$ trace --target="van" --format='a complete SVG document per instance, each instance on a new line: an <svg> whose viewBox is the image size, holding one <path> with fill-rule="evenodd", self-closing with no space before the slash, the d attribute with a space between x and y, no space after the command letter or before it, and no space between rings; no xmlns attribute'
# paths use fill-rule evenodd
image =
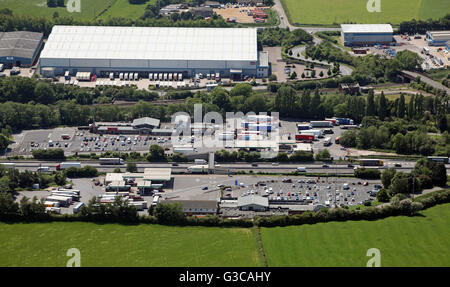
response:
<svg viewBox="0 0 450 287"><path fill-rule="evenodd" d="M343 190L348 190L349 188L349 184L348 183L344 183L343 186Z"/></svg>
<svg viewBox="0 0 450 287"><path fill-rule="evenodd" d="M306 172L306 167L297 167L296 171L299 172Z"/></svg>

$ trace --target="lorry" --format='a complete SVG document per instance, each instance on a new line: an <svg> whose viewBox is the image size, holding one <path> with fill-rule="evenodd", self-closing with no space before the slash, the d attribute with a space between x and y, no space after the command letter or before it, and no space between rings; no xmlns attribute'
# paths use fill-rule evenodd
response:
<svg viewBox="0 0 450 287"><path fill-rule="evenodd" d="M77 203L74 207L73 210L73 212L74 214L78 213L85 204L82 202Z"/></svg>
<svg viewBox="0 0 450 287"><path fill-rule="evenodd" d="M354 123L354 121L352 119L348 118L336 118L337 122L337 124L342 125L353 125Z"/></svg>
<svg viewBox="0 0 450 287"><path fill-rule="evenodd" d="M61 163L56 165L56 170L63 170L71 167L80 168L81 168L81 162L61 162Z"/></svg>
<svg viewBox="0 0 450 287"><path fill-rule="evenodd" d="M204 159L194 159L194 163L197 164L202 165L203 164L207 164L207 161Z"/></svg>
<svg viewBox="0 0 450 287"><path fill-rule="evenodd" d="M208 165L195 165L187 168L187 171L190 173L207 173L208 171Z"/></svg>
<svg viewBox="0 0 450 287"><path fill-rule="evenodd" d="M331 127L333 126L332 122L328 121L311 121L310 123L310 127L313 128L318 128Z"/></svg>
<svg viewBox="0 0 450 287"><path fill-rule="evenodd" d="M314 141L315 137L314 135L306 134L298 134L294 136L296 137L295 138L296 142L303 142L312 143L310 142Z"/></svg>
<svg viewBox="0 0 450 287"><path fill-rule="evenodd" d="M44 167L39 167L37 168L37 172L49 172L50 170L51 169L47 166L42 166Z"/></svg>
<svg viewBox="0 0 450 287"><path fill-rule="evenodd" d="M152 206L156 206L159 202L160 196L158 195L156 195L153 197Z"/></svg>
<svg viewBox="0 0 450 287"><path fill-rule="evenodd" d="M121 158L99 158L99 161L100 165L122 165L124 164L124 160Z"/></svg>
<svg viewBox="0 0 450 287"><path fill-rule="evenodd" d="M13 169L15 168L15 163L4 163L0 164L2 165L6 168Z"/></svg>
<svg viewBox="0 0 450 287"><path fill-rule="evenodd" d="M384 164L382 160L378 159L360 159L359 162L360 165L363 166L384 166Z"/></svg>
<svg viewBox="0 0 450 287"><path fill-rule="evenodd" d="M59 202L53 201L45 201L44 204L45 207L58 207L60 206Z"/></svg>
<svg viewBox="0 0 450 287"><path fill-rule="evenodd" d="M80 195L73 192L67 191L60 191L56 190L58 191L52 191L51 194L53 196L58 196L71 197L72 199L72 201L79 201L80 199Z"/></svg>
<svg viewBox="0 0 450 287"><path fill-rule="evenodd" d="M72 202L72 198L67 196L53 195L46 197L46 201L50 201L59 202L60 206L68 207Z"/></svg>
<svg viewBox="0 0 450 287"><path fill-rule="evenodd" d="M173 150L174 154L176 152L182 154L186 154L195 153L196 151L196 149L192 147L174 147Z"/></svg>
<svg viewBox="0 0 450 287"><path fill-rule="evenodd" d="M297 127L298 131L304 130L308 130L310 129L310 125L308 124L297 124Z"/></svg>
<svg viewBox="0 0 450 287"><path fill-rule="evenodd" d="M304 134L309 135L307 134L311 135L311 134L315 136L316 139L322 137L323 133L322 130L316 130L310 129L312 130L300 131L300 134Z"/></svg>

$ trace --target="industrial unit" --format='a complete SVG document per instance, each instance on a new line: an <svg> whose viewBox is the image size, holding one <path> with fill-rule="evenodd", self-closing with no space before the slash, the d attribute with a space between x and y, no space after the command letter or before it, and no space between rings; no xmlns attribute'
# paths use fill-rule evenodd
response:
<svg viewBox="0 0 450 287"><path fill-rule="evenodd" d="M144 117L133 120L133 122L122 123L114 122L96 122L89 125L89 130L94 133L105 134L147 134L151 133L154 129L158 128L160 124L160 120L148 117Z"/></svg>
<svg viewBox="0 0 450 287"><path fill-rule="evenodd" d="M42 44L43 38L43 34L41 33L24 31L19 31L17 32L0 32L0 63L4 64L6 67L10 68L14 66L23 67L29 67L33 64Z"/></svg>
<svg viewBox="0 0 450 287"><path fill-rule="evenodd" d="M101 77L107 76L113 73L116 77L119 72L131 72L138 73L142 77L148 77L149 73L178 73L185 77L193 77L196 73L213 74L219 73L220 77L241 78L246 75L253 77L264 73L257 68L267 68L264 60L263 67L259 67L259 54L257 48L257 30L253 28L190 28L168 27L118 27L96 26L54 26L40 57L40 65L41 71L51 69L54 75L60 75L67 71L73 76L78 72L91 72Z"/></svg>
<svg viewBox="0 0 450 287"><path fill-rule="evenodd" d="M393 27L389 24L341 24L341 35L345 46L365 45L384 44L390 44L393 40Z"/></svg>
<svg viewBox="0 0 450 287"><path fill-rule="evenodd" d="M450 41L450 31L428 31L426 34L426 39L429 46L445 46L448 41Z"/></svg>

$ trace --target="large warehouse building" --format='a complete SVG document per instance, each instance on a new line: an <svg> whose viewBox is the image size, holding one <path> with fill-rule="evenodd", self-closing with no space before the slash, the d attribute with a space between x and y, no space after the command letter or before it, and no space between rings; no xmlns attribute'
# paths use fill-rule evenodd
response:
<svg viewBox="0 0 450 287"><path fill-rule="evenodd" d="M241 77L245 75L258 76L259 60L260 54L257 49L257 30L253 28L181 28L159 27L117 27L95 26L54 26L40 57L40 69L52 70L56 76L68 71L73 75L79 72L89 72L94 73L98 76L105 76L111 73L128 72L139 73L141 77L146 77L149 72L156 73L182 73L184 77L191 77L198 73L220 73L220 77ZM261 57L265 56L262 52Z"/></svg>
<svg viewBox="0 0 450 287"><path fill-rule="evenodd" d="M355 46L381 44L387 44L393 42L393 27L389 24L341 24L341 34L345 46Z"/></svg>
<svg viewBox="0 0 450 287"><path fill-rule="evenodd" d="M8 68L15 66L29 67L33 64L42 44L43 38L43 34L41 33L24 31L18 31L16 32L0 32L0 63L4 64Z"/></svg>
<svg viewBox="0 0 450 287"><path fill-rule="evenodd" d="M426 34L426 38L429 46L445 46L448 41L450 41L450 31L428 31Z"/></svg>

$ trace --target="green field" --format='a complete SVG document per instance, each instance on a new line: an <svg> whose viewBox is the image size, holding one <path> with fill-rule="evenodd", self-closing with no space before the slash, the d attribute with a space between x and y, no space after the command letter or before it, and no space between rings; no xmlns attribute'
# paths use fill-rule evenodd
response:
<svg viewBox="0 0 450 287"><path fill-rule="evenodd" d="M143 15L146 6L151 3L156 3L156 0L151 0L146 3L142 4L135 4L133 5L129 4L128 0L117 0L114 4L99 17L105 19L112 17L119 17L136 20Z"/></svg>
<svg viewBox="0 0 450 287"><path fill-rule="evenodd" d="M198 266L262 266L253 229L243 228L174 227L151 225L126 226L115 224L99 224L75 222L68 223L60 222L52 223L14 224L0 223L0 266L65 266L68 259L65 254L69 248L79 248L81 255L81 266L146 266L150 267L161 266L193 267Z"/></svg>
<svg viewBox="0 0 450 287"><path fill-rule="evenodd" d="M361 23L387 23L398 24L403 21L407 20L418 19L425 20L429 18L440 18L450 12L450 1L446 0L407 0L381 1L381 12L376 12L372 13L368 12L366 7L368 0L281 0L290 22L294 24L308 25L309 24L319 24L323 25L337 23L348 23L352 22Z"/></svg>
<svg viewBox="0 0 450 287"><path fill-rule="evenodd" d="M144 14L144 9L149 2L157 0L151 0L145 4L135 5L129 4L128 0L81 0L81 12L69 13L66 8L61 7L55 8L48 8L45 0L0 0L0 8L9 8L16 15L25 15L52 18L55 11L61 16L70 16L75 19L90 20L95 18L101 15L101 18L114 17L121 17L133 19L137 19Z"/></svg>
<svg viewBox="0 0 450 287"><path fill-rule="evenodd" d="M376 221L355 221L322 223L311 225L269 228L261 228L262 241L269 266L312 266L333 267L337 266L364 267L370 258L365 255L369 248L379 248L381 255L381 266L450 266L450 204L444 204L422 211L421 215L413 217L392 217Z"/></svg>

